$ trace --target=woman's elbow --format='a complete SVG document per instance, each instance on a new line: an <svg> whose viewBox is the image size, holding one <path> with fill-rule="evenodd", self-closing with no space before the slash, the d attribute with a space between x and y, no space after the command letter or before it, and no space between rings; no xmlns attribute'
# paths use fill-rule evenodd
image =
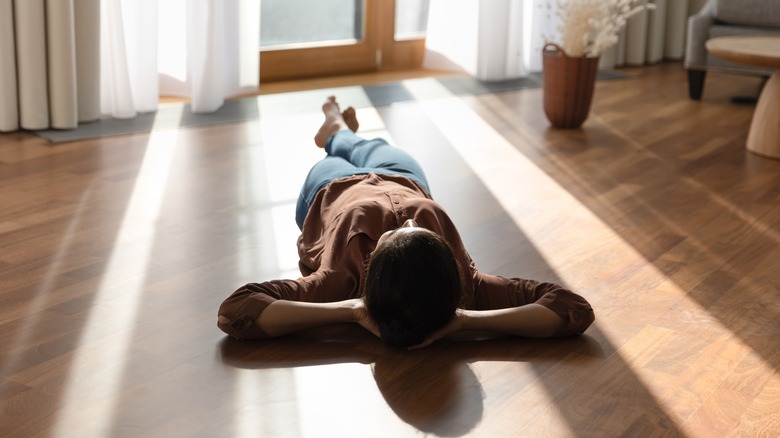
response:
<svg viewBox="0 0 780 438"><path fill-rule="evenodd" d="M269 336L266 334L256 325L254 320L246 315L242 317L232 318L230 314L219 314L217 324L218 328L228 335L236 339L243 340L268 338Z"/></svg>
<svg viewBox="0 0 780 438"><path fill-rule="evenodd" d="M595 315L592 309L588 309L586 310L575 310L568 312L566 324L558 330L558 332L553 336L566 336L583 334L592 324L595 320Z"/></svg>

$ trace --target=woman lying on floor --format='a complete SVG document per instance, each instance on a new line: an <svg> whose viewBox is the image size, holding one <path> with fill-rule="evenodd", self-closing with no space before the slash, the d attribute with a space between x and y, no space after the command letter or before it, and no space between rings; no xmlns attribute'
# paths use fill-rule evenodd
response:
<svg viewBox="0 0 780 438"><path fill-rule="evenodd" d="M442 207L432 200L423 169L410 155L380 139L366 140L357 136L358 122L353 107L341 112L334 96L322 104L325 120L315 137L316 144L328 154L310 170L297 203L296 221L302 233L298 240L299 266L303 276L297 280L276 280L244 285L224 301L218 312L218 326L233 338L246 339L275 337L299 330L335 323L352 322L359 324L391 346L420 348L454 332L467 330L486 331L525 337L550 337L583 333L594 320L593 310L584 298L556 284L486 274L478 271L467 252L454 225Z"/></svg>

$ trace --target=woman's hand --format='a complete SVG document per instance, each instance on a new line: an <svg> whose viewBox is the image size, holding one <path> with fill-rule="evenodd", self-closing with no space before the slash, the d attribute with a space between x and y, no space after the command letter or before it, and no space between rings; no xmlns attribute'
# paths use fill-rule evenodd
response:
<svg viewBox="0 0 780 438"><path fill-rule="evenodd" d="M420 344L410 347L409 350L420 349L428 346L434 342L449 335L457 332L463 329L465 320L467 319L467 312L462 309L456 309L454 317L442 328L434 332Z"/></svg>
<svg viewBox="0 0 780 438"><path fill-rule="evenodd" d="M353 320L358 324L376 336L381 338L380 332L376 323L371 317L365 306L365 302L361 299L346 300L351 306L353 314Z"/></svg>

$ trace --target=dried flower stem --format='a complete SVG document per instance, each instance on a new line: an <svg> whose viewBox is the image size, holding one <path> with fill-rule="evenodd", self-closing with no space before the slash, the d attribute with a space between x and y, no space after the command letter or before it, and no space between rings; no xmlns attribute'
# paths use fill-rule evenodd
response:
<svg viewBox="0 0 780 438"><path fill-rule="evenodd" d="M560 20L559 29L562 49L570 56L598 57L608 48L618 42L618 34L625 24L628 18L646 9L655 9L655 4L649 4L644 0L557 0L557 9L556 14ZM551 8L549 1L547 7Z"/></svg>

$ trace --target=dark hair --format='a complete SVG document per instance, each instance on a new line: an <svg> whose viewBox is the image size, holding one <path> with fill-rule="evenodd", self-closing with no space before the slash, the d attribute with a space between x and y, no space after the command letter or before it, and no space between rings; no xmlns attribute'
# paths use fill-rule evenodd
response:
<svg viewBox="0 0 780 438"><path fill-rule="evenodd" d="M431 333L447 324L452 318L462 299L462 284L459 266L449 245L435 233L427 231L416 231L396 234L384 241L372 254L369 260L365 277L365 300L368 313L378 325L382 340L389 345L397 347L408 347L420 343Z"/></svg>

